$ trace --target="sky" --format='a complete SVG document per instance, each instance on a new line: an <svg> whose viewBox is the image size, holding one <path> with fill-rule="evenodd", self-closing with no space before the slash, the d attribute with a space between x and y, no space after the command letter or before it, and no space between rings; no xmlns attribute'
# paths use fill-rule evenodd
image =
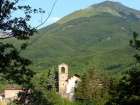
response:
<svg viewBox="0 0 140 105"><path fill-rule="evenodd" d="M52 23L57 21L63 17L77 10L83 9L91 5L105 1L108 1L106 0L57 0L57 2L53 11L50 17L46 23L43 25L46 26ZM44 20L45 20L48 15L49 11L50 11L55 0L21 0L26 4L30 4L32 7L37 8L41 8L47 12L44 14L37 15L33 16L32 20L31 22L33 26L37 26L39 24ZM139 10L140 10L140 0L109 0L111 1L115 1L120 2L125 5L132 8Z"/></svg>

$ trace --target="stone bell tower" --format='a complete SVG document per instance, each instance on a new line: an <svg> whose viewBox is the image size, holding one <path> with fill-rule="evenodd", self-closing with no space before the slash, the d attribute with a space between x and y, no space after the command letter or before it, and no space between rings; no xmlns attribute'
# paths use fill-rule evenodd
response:
<svg viewBox="0 0 140 105"><path fill-rule="evenodd" d="M60 64L58 67L59 71L59 94L64 97L68 97L66 95L66 90L68 75L68 65L63 63L64 64Z"/></svg>

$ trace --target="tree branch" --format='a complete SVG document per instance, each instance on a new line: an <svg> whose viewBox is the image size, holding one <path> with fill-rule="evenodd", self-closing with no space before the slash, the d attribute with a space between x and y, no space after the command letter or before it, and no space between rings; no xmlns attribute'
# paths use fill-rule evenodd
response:
<svg viewBox="0 0 140 105"><path fill-rule="evenodd" d="M59 1L57 0L55 0L53 4L50 12L47 17L42 23L37 26L36 25L36 29L43 25L47 22L51 15L55 7L57 2Z"/></svg>

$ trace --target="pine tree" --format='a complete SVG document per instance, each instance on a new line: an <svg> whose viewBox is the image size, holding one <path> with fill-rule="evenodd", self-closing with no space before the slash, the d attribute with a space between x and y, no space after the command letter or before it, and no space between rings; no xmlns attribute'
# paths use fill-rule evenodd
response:
<svg viewBox="0 0 140 105"><path fill-rule="evenodd" d="M140 60L140 56L139 52L140 48L140 40L138 39L138 35L135 31L133 34L133 40L130 40L130 46L136 50L136 54L134 56L136 59L136 63L130 70L126 72L124 76L120 79L119 83L114 86L114 84L111 86L110 91L111 99L105 104L108 105L140 105L140 64L139 66Z"/></svg>
<svg viewBox="0 0 140 105"><path fill-rule="evenodd" d="M81 81L79 84L77 89L76 90L76 96L77 100L82 100L83 103L83 101L86 102L94 102L91 104L96 103L96 105L100 105L104 103L105 100L103 100L104 95L106 95L106 92L105 92L108 86L107 87L108 83L107 85L108 81L107 83L108 80L103 77L105 76L103 76L97 71L93 69L90 70L82 76Z"/></svg>

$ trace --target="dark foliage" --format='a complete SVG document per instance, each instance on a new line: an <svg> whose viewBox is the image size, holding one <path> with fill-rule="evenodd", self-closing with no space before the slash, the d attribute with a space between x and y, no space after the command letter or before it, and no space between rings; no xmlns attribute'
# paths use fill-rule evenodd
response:
<svg viewBox="0 0 140 105"><path fill-rule="evenodd" d="M44 13L44 12L41 8L37 9L33 9L28 5L19 5L20 0L0 0L0 33L2 33L0 45L0 76L2 77L11 83L17 84L22 86L24 90L19 94L20 98L20 100L18 100L14 101L18 104L23 105L48 105L48 101L41 91L39 91L35 90L33 84L32 86L31 80L35 73L29 67L29 66L32 62L28 59L23 57L20 55L21 51L26 49L27 45L26 43L23 43L18 50L13 44L11 44L3 42L3 40L9 38L13 38L13 37L17 39L24 40L28 39L33 35L36 30L35 28L30 26L29 23L32 14L37 13ZM19 12L24 13L18 17L16 17L12 15L16 12Z"/></svg>
<svg viewBox="0 0 140 105"><path fill-rule="evenodd" d="M0 0L0 33L4 34L0 37L4 39L14 37L22 40L29 39L36 31L36 29L31 27L28 22L29 22L31 18L31 14L38 13L43 13L45 12L41 9L33 9L28 5L19 5L20 0ZM26 49L27 45L26 43L22 44L20 49L18 52L18 49L14 47L14 45L1 42L4 40L1 40L0 45L0 75L3 77L7 80L15 82L15 83L24 85L28 83L29 85L29 82L33 76L34 72L31 70L30 70L28 66L32 63L31 62L30 60L20 56L20 53L21 51ZM11 14L14 14L16 12L22 12L23 14L22 16L16 17Z"/></svg>
<svg viewBox="0 0 140 105"><path fill-rule="evenodd" d="M139 67L140 59L139 51L140 45L140 40L138 39L138 35L135 31L133 34L133 40L130 40L130 44L132 48L133 48L138 52L134 55L135 59L136 57L137 65L133 65L135 66L131 68L122 78L119 82L120 83L116 84L112 83L111 87L110 88L110 92L109 90L111 97L111 99L105 104L108 105L140 105L140 71Z"/></svg>
<svg viewBox="0 0 140 105"><path fill-rule="evenodd" d="M140 70L135 68L133 68L133 69L127 72L119 82L119 83L115 85L113 83L110 89L111 99L105 104L108 105L140 105Z"/></svg>
<svg viewBox="0 0 140 105"><path fill-rule="evenodd" d="M31 61L25 58L20 56L20 49L19 51L11 44L6 44L0 43L0 73L2 77L9 81L11 81L20 85L28 86L26 85L28 84L29 86L30 80L33 77L34 73L32 70L30 70L28 66L31 64Z"/></svg>
<svg viewBox="0 0 140 105"><path fill-rule="evenodd" d="M34 89L30 90L24 89L24 91L19 94L20 99L19 97L20 100L15 100L15 103L18 105L52 105L51 101L50 103L49 100L49 99L42 91Z"/></svg>
<svg viewBox="0 0 140 105"><path fill-rule="evenodd" d="M8 34L8 37L15 37L19 39L29 39L29 37L33 35L33 34L36 30L36 29L31 27L28 23L29 22L31 18L31 14L36 13L44 13L44 12L41 8L37 9L33 9L28 5L18 5L18 2L21 0L0 0L0 30L1 30L7 33L6 37ZM13 13L15 12L22 12L25 14L22 16L16 17L12 16L12 12Z"/></svg>
<svg viewBox="0 0 140 105"><path fill-rule="evenodd" d="M41 9L32 9L29 5L25 5L23 6L18 4L20 0L0 0L0 33L4 34L0 37L4 39L14 37L22 40L29 39L30 35L31 37L36 30L33 28L27 23L30 21L32 13L43 12ZM4 40L1 40L0 45L0 75L4 78L9 81L11 81L20 85L27 86L27 83L29 86L29 81L30 81L34 74L35 73L31 70L30 70L28 66L32 63L31 62L30 60L20 56L20 53L21 51L26 49L27 45L28 44L22 44L20 49L18 52L18 49L14 47L14 45L1 42ZM12 15L12 14L16 12L22 12L25 14L22 16L16 17Z"/></svg>
<svg viewBox="0 0 140 105"><path fill-rule="evenodd" d="M102 105L106 102L103 102L107 99L105 99L107 96L106 92L109 84L110 84L108 80L107 81L107 77L106 79L104 74L104 76L100 73L93 69L90 70L85 74L82 76L81 81L78 85L78 89L77 87L75 96L76 100L77 100L82 103L85 103L85 105L94 105L92 104L96 103L96 105Z"/></svg>

